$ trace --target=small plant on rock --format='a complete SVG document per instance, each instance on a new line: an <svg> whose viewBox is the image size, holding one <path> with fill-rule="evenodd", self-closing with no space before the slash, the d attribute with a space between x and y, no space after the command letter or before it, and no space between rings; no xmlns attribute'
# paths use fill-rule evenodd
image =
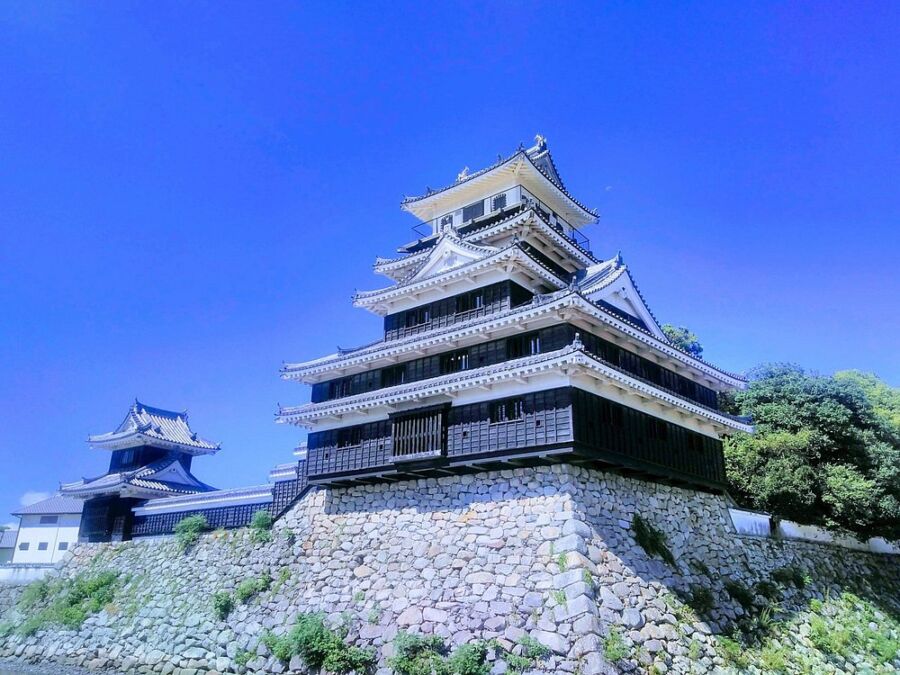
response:
<svg viewBox="0 0 900 675"><path fill-rule="evenodd" d="M174 530L176 542L181 550L185 551L195 544L203 532L209 529L208 523L205 517L201 513L196 515L185 517L176 524Z"/></svg>
<svg viewBox="0 0 900 675"><path fill-rule="evenodd" d="M753 593L746 585L739 581L732 579L726 579L724 582L724 587L731 597L736 601L746 610L750 610L754 605L754 598Z"/></svg>
<svg viewBox="0 0 900 675"><path fill-rule="evenodd" d="M254 512L251 518L250 524L251 536L254 542L261 543L265 543L271 541L271 530L274 522L271 514L265 509L261 509Z"/></svg>
<svg viewBox="0 0 900 675"><path fill-rule="evenodd" d="M487 646L482 640L462 645L455 650L446 662L447 672L451 675L490 675L490 666L486 663L487 651Z"/></svg>
<svg viewBox="0 0 900 675"><path fill-rule="evenodd" d="M241 668L245 668L251 659L255 656L254 652L244 649L239 649L234 658L234 661L237 666Z"/></svg>
<svg viewBox="0 0 900 675"><path fill-rule="evenodd" d="M532 668L541 660L550 654L550 649L532 637L525 635L519 639L519 655L509 652L505 655L504 659L507 665L507 672L511 675L519 675Z"/></svg>
<svg viewBox="0 0 900 675"><path fill-rule="evenodd" d="M635 514L632 519L632 528L635 539L648 555L652 557L658 557L673 567L677 566L675 560L668 546L665 534L653 525L642 518L639 514Z"/></svg>
<svg viewBox="0 0 900 675"><path fill-rule="evenodd" d="M400 631L394 640L395 655L388 660L388 664L397 675L430 675L434 673L443 673L444 663L444 655L446 651L446 647L442 638L438 636L423 636Z"/></svg>
<svg viewBox="0 0 900 675"><path fill-rule="evenodd" d="M243 604L256 595L270 589L272 582L271 575L265 574L255 578L245 580L240 583L235 591L235 598L238 602Z"/></svg>
<svg viewBox="0 0 900 675"><path fill-rule="evenodd" d="M618 627L612 626L603 641L603 648L606 659L612 663L615 663L622 660L628 656L629 651L621 631Z"/></svg>
<svg viewBox="0 0 900 675"><path fill-rule="evenodd" d="M343 636L327 626L321 614L302 614L297 617L296 623L287 634L277 637L270 633L264 634L262 641L275 657L285 663L295 656L299 656L308 668L313 670L324 669L332 673L365 672L370 669L375 660L374 654L370 651L346 644Z"/></svg>
<svg viewBox="0 0 900 675"><path fill-rule="evenodd" d="M234 599L230 593L223 591L219 591L214 594L213 599L213 612L217 619L222 620L226 619L234 608Z"/></svg>

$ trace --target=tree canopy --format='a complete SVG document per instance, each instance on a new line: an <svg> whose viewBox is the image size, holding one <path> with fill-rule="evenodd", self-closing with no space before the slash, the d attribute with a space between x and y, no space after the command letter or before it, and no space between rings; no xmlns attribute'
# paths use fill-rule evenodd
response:
<svg viewBox="0 0 900 675"><path fill-rule="evenodd" d="M726 464L732 495L742 504L801 522L850 530L863 536L876 534L900 538L900 391L886 384L873 375L847 370L831 376L818 375L793 364L765 364L751 371L748 389L735 393L728 405L734 413L752 416L757 434L733 436L725 441Z"/></svg>
<svg viewBox="0 0 900 675"><path fill-rule="evenodd" d="M703 347L696 335L687 328L683 326L676 326L667 323L662 326L662 329L668 339L677 347L697 358L702 358Z"/></svg>

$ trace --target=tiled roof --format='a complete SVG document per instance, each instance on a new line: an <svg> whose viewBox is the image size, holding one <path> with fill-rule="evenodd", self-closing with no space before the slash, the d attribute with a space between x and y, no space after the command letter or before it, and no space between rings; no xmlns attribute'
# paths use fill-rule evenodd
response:
<svg viewBox="0 0 900 675"><path fill-rule="evenodd" d="M205 484L183 469L177 459L170 457L133 470L106 474L93 479L86 479L61 486L62 491L67 494L81 495L118 492L127 486L159 493L180 494L192 494L212 491L216 489ZM182 478L187 482L172 480L170 476Z"/></svg>
<svg viewBox="0 0 900 675"><path fill-rule="evenodd" d="M135 444L159 442L163 447L178 446L203 452L216 452L220 446L199 436L190 429L187 412L175 412L152 407L135 400L124 420L114 432L89 436L88 442L97 447L127 447L131 443Z"/></svg>
<svg viewBox="0 0 900 675"><path fill-rule="evenodd" d="M75 514L82 512L83 504L81 500L71 498L60 495L59 494L31 505L16 510L11 514L16 516L27 515Z"/></svg>
<svg viewBox="0 0 900 675"><path fill-rule="evenodd" d="M17 538L17 530L7 530L0 533L0 549L7 549L14 548Z"/></svg>
<svg viewBox="0 0 900 675"><path fill-rule="evenodd" d="M511 155L505 158L501 157L492 165L461 178L452 184L436 190L430 190L423 195L415 197L406 197L401 204L407 204L423 200L456 187L478 177L486 174L520 157L524 158L541 174L557 187L565 196L586 213L596 216L596 211L585 206L576 199L567 191L555 169L555 165L544 140L539 140L535 146L527 149L521 146Z"/></svg>

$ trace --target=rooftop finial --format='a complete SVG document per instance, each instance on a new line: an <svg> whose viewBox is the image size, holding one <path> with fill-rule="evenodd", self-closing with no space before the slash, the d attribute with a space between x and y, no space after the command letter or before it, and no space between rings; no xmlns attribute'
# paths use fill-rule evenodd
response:
<svg viewBox="0 0 900 675"><path fill-rule="evenodd" d="M457 178L457 182L460 182L468 178L469 168L470 167L466 166L458 173Z"/></svg>
<svg viewBox="0 0 900 675"><path fill-rule="evenodd" d="M583 349L583 344L580 337L580 333L576 331L572 345L573 349Z"/></svg>
<svg viewBox="0 0 900 675"><path fill-rule="evenodd" d="M538 133L534 136L535 143L539 150L544 151L547 145L547 141L546 137Z"/></svg>

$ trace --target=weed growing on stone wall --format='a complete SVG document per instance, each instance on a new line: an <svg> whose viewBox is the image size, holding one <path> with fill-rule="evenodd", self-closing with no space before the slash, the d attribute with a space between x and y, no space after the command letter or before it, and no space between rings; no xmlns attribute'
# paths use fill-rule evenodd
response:
<svg viewBox="0 0 900 675"><path fill-rule="evenodd" d="M717 639L718 652L728 666L730 665L740 669L746 668L749 662L745 652L744 646L737 640L726 636L722 636Z"/></svg>
<svg viewBox="0 0 900 675"><path fill-rule="evenodd" d="M273 525L273 518L267 509L261 509L254 512L251 518L250 525L251 536L253 541L257 543L266 543L272 540L271 530Z"/></svg>
<svg viewBox="0 0 900 675"><path fill-rule="evenodd" d="M217 619L222 620L226 619L234 608L234 599L229 592L222 591L214 593L212 602L214 615Z"/></svg>
<svg viewBox="0 0 900 675"><path fill-rule="evenodd" d="M603 641L604 657L613 664L627 657L630 653L621 631L617 626L612 626Z"/></svg>
<svg viewBox="0 0 900 675"><path fill-rule="evenodd" d="M490 668L486 661L488 646L486 642L478 641L459 646L451 655L447 656L447 649L441 636L424 636L400 631L394 641L395 655L388 660L388 664L397 675L488 675Z"/></svg>
<svg viewBox="0 0 900 675"><path fill-rule="evenodd" d="M11 635L15 630L15 624L9 621L0 622L0 639L3 639Z"/></svg>
<svg viewBox="0 0 900 675"><path fill-rule="evenodd" d="M526 635L520 638L518 645L518 654L511 652L505 652L504 659L507 665L507 673L510 675L519 675L532 668L541 660L547 657L551 651L545 646L532 637Z"/></svg>
<svg viewBox="0 0 900 675"><path fill-rule="evenodd" d="M768 580L760 580L754 586L754 591L768 600L773 601L778 601L782 595L782 591L776 583Z"/></svg>
<svg viewBox="0 0 900 675"><path fill-rule="evenodd" d="M367 622L372 625L376 624L380 621L382 610L380 602L376 601L374 607L370 610L367 618Z"/></svg>
<svg viewBox="0 0 900 675"><path fill-rule="evenodd" d="M692 585L689 594L684 602L700 616L707 616L715 606L715 599L713 594L710 589L699 585Z"/></svg>
<svg viewBox="0 0 900 675"><path fill-rule="evenodd" d="M356 591L353 595L352 601L353 599L354 604L358 604L362 603L365 599L365 591Z"/></svg>
<svg viewBox="0 0 900 675"><path fill-rule="evenodd" d="M239 649L234 658L235 664L240 667L246 667L250 660L255 656L254 652L244 649Z"/></svg>
<svg viewBox="0 0 900 675"><path fill-rule="evenodd" d="M201 513L196 515L185 517L175 525L174 531L177 544L182 551L186 551L198 541L201 534L210 528L206 519Z"/></svg>
<svg viewBox="0 0 900 675"><path fill-rule="evenodd" d="M568 558L567 553L562 552L557 555L556 563L560 572L565 572L568 567Z"/></svg>
<svg viewBox="0 0 900 675"><path fill-rule="evenodd" d="M113 601L119 581L117 573L109 571L90 576L79 575L71 579L35 582L23 594L18 605L19 609L28 612L29 616L16 630L24 636L32 635L47 624L60 624L66 628L77 629L91 615L99 612Z"/></svg>
<svg viewBox="0 0 900 675"><path fill-rule="evenodd" d="M688 652L688 657L692 662L696 662L700 658L701 652L701 646L700 642L696 639L692 639L689 645Z"/></svg>
<svg viewBox="0 0 900 675"><path fill-rule="evenodd" d="M703 561L694 559L690 563L690 567L695 570L695 571L708 577L711 577L711 573L709 568Z"/></svg>
<svg viewBox="0 0 900 675"><path fill-rule="evenodd" d="M269 574L264 574L258 577L242 581L235 590L235 598L239 603L244 604L256 595L270 589L273 580Z"/></svg>
<svg viewBox="0 0 900 675"><path fill-rule="evenodd" d="M744 584L737 580L727 578L724 582L724 586L729 595L743 607L747 611L751 610L754 605L754 596L752 591Z"/></svg>
<svg viewBox="0 0 900 675"><path fill-rule="evenodd" d="M652 557L658 557L670 565L676 567L675 559L668 546L665 534L653 525L642 518L639 514L635 514L632 519L632 528L635 539L648 555Z"/></svg>
<svg viewBox="0 0 900 675"><path fill-rule="evenodd" d="M558 589L551 592L551 596L557 605L564 606L567 604L567 600L566 596L565 591L561 589Z"/></svg>
<svg viewBox="0 0 900 675"><path fill-rule="evenodd" d="M345 644L346 635L333 630L326 625L322 614L302 614L297 617L295 625L285 635L278 637L268 632L263 635L262 641L275 657L285 663L295 656L299 656L308 668L314 670L323 668L328 672L342 674L354 671L360 673L368 671L376 661L373 651Z"/></svg>
<svg viewBox="0 0 900 675"><path fill-rule="evenodd" d="M593 589L595 585L593 577L589 569L587 568L583 568L582 573L582 580L589 588Z"/></svg>
<svg viewBox="0 0 900 675"><path fill-rule="evenodd" d="M288 545L293 545L296 540L296 535L293 530L289 528L285 528L281 534L283 538L287 541Z"/></svg>

